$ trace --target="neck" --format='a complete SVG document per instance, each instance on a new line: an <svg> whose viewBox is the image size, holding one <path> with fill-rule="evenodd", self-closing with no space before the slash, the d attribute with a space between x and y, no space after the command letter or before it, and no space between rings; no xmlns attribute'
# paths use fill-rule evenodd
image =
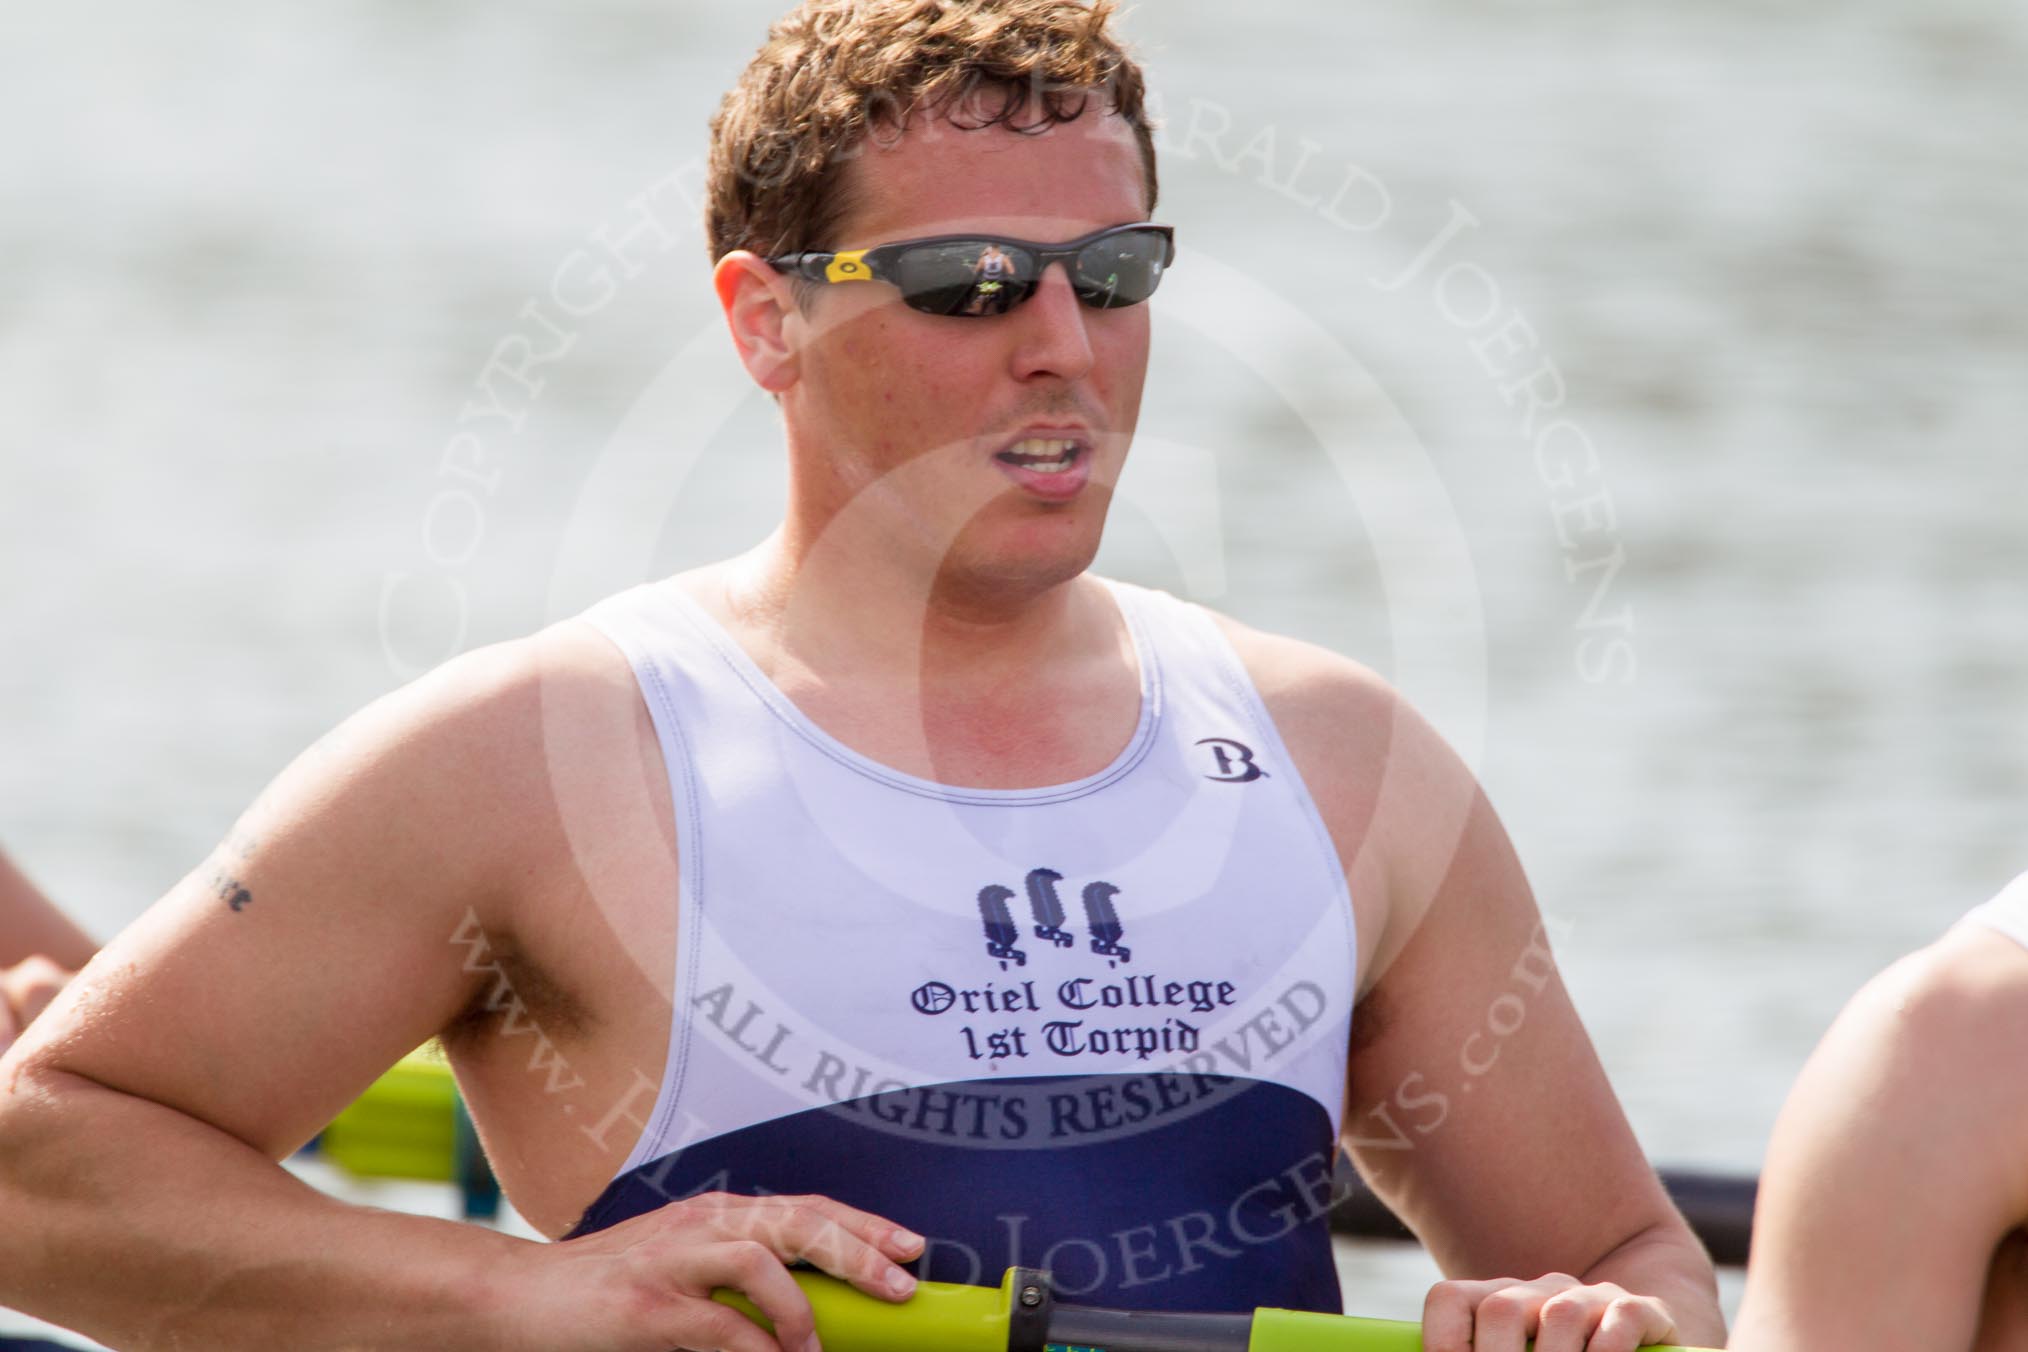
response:
<svg viewBox="0 0 2028 1352"><path fill-rule="evenodd" d="M1111 633L1110 616L1078 574L1067 578L982 578L917 557L893 538L857 540L837 523L813 539L790 521L750 552L727 563L722 574L724 606L739 627L766 635L763 647L778 665L802 669L829 681L879 681L896 690L994 683L1036 663L1037 653L1072 654L1086 642L1105 642Z"/></svg>

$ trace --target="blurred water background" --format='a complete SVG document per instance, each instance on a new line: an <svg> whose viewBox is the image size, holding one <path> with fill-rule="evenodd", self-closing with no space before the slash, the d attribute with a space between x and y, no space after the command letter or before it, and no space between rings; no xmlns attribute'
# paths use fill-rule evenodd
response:
<svg viewBox="0 0 2028 1352"><path fill-rule="evenodd" d="M1162 299L1141 437L1101 566L1355 654L1397 677L1480 766L1560 933L1564 970L1643 1142L1657 1161L1752 1171L1790 1079L1849 991L2028 864L2028 106L2028 10L1998 3L1296 2L1241 7L1159 0L1127 18L1165 116L1162 219L1178 225L1182 255ZM285 760L352 710L454 650L524 633L608 590L745 546L772 523L783 476L771 408L746 388L719 330L693 207L708 117L779 5L586 0L571 5L221 0L195 11L95 0L14 11L0 38L0 844L104 937L196 863ZM1431 1269L1418 1253L1348 1247L1348 1303L1362 1313L1414 1316ZM563 351L490 418L469 413L491 354L516 338ZM581 255L602 231L634 260L602 291ZM1563 398L1533 421L1516 379Z"/></svg>

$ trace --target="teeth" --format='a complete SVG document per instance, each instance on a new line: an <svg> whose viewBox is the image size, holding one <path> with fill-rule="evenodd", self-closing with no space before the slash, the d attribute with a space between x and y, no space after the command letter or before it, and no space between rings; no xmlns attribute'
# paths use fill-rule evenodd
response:
<svg viewBox="0 0 2028 1352"><path fill-rule="evenodd" d="M1067 439L1027 438L1008 448L1002 455L1023 462L1024 467L1039 473L1056 473L1069 468L1075 457L1076 441Z"/></svg>

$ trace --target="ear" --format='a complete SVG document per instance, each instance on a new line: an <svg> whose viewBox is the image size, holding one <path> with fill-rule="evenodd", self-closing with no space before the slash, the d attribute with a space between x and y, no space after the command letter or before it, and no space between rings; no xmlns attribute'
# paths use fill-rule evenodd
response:
<svg viewBox="0 0 2028 1352"><path fill-rule="evenodd" d="M740 359L754 381L770 393L779 394L795 383L798 373L797 355L787 333L788 320L796 308L789 280L752 251L736 250L722 257L714 268L713 282Z"/></svg>

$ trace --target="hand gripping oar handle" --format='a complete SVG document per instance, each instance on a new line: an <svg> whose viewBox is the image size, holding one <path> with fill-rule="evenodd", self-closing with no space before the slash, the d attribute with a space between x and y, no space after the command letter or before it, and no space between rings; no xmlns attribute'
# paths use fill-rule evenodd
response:
<svg viewBox="0 0 2028 1352"><path fill-rule="evenodd" d="M1017 1270L1010 1269L1000 1289L938 1282L921 1282L906 1303L897 1305L865 1295L843 1281L818 1273L799 1270L791 1273L811 1303L819 1338L829 1352L1008 1352L1009 1312L1015 1297L1011 1285ZM722 1288L712 1292L715 1299L735 1307L772 1332L772 1325L743 1295Z"/></svg>
<svg viewBox="0 0 2028 1352"><path fill-rule="evenodd" d="M1096 1352L1422 1352L1419 1323L1266 1308L1245 1315L1121 1310L1056 1303L1045 1272L1011 1267L998 1288L924 1281L908 1301L897 1305L864 1294L839 1279L803 1270L792 1274L811 1302L818 1334L826 1352ZM721 1288L713 1296L771 1327L746 1298ZM1706 1352L1710 1350L1654 1345L1647 1352Z"/></svg>

